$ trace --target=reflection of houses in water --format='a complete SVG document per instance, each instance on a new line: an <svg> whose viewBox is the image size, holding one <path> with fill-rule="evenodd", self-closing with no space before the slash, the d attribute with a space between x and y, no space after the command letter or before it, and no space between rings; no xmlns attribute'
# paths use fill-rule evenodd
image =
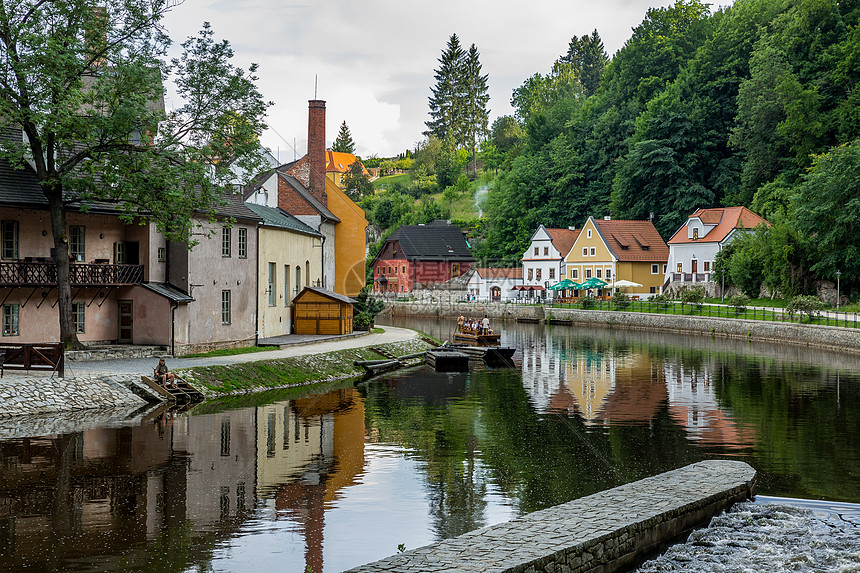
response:
<svg viewBox="0 0 860 573"><path fill-rule="evenodd" d="M710 445L714 444L733 449L746 447L756 444L755 428L751 427L739 426L732 420L730 414L723 411L719 404L714 389L721 376L719 362L711 361L693 365L680 361L664 363L663 367L668 393L671 418L685 428L688 438L699 443Z"/></svg>
<svg viewBox="0 0 860 573"><path fill-rule="evenodd" d="M568 345L568 338L554 338L551 329L541 328L518 330L514 331L515 340L507 342L521 349L522 355L522 383L536 411L544 413L550 408L554 397L560 393L565 394L563 371L563 365L570 355L571 350Z"/></svg>
<svg viewBox="0 0 860 573"><path fill-rule="evenodd" d="M257 478L260 496L268 508L298 524L305 541L305 566L314 571L323 571L324 523L324 508L335 499L342 488L355 484L364 467L364 406L355 389L349 388L322 395L271 404L257 408Z"/></svg>

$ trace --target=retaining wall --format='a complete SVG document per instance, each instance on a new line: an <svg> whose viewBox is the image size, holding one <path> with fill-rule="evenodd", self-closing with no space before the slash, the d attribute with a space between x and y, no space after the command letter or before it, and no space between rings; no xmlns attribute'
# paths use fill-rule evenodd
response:
<svg viewBox="0 0 860 573"><path fill-rule="evenodd" d="M611 572L630 566L640 557L698 526L704 525L717 513L734 503L751 497L755 488L755 470L745 462L711 459L582 498L503 523L474 531L459 537L405 552L349 570L356 573L407 571L436 572L470 571L524 573L552 572L585 573Z"/></svg>
<svg viewBox="0 0 860 573"><path fill-rule="evenodd" d="M140 376L98 375L61 378L57 377L31 376L16 375L0 378L0 417L52 413L56 412L132 406L143 407L147 402L133 393L129 388Z"/></svg>
<svg viewBox="0 0 860 573"><path fill-rule="evenodd" d="M393 316L455 317L460 313L472 316L484 316L499 319L533 319L544 321L550 313L554 319L569 320L573 323L599 327L666 331L676 333L692 333L773 342L785 342L856 353L860 353L860 329L728 318L656 314L633 312L546 308L540 305L525 305L468 303L445 305L411 302L389 302L386 309Z"/></svg>

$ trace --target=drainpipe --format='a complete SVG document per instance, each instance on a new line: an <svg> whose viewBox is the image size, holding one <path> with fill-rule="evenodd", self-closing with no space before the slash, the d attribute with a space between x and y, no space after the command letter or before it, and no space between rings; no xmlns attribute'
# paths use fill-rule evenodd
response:
<svg viewBox="0 0 860 573"><path fill-rule="evenodd" d="M260 229L263 223L258 223L257 228L256 253L256 272L255 295L255 347L259 345L260 323L259 309L260 307L259 303L260 271L261 258L260 249ZM277 275L277 266L275 272Z"/></svg>
<svg viewBox="0 0 860 573"><path fill-rule="evenodd" d="M178 303L174 301L171 305L171 356L175 358L175 311L178 307Z"/></svg>

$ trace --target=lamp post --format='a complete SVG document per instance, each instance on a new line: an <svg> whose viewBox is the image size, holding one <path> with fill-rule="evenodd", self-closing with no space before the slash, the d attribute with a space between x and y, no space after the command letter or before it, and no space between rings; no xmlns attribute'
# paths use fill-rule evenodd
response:
<svg viewBox="0 0 860 573"><path fill-rule="evenodd" d="M837 276L837 298L836 305L837 311L839 310L840 306L840 283L841 271L837 270L836 274Z"/></svg>
<svg viewBox="0 0 860 573"><path fill-rule="evenodd" d="M721 269L722 282L721 283L721 302L724 302L725 286L724 288L725 278L725 269Z"/></svg>

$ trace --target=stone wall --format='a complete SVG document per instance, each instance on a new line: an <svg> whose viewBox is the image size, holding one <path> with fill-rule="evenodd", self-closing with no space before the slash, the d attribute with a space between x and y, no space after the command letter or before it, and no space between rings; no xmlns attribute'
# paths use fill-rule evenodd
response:
<svg viewBox="0 0 860 573"><path fill-rule="evenodd" d="M750 340L798 344L860 354L860 328L846 328L794 323L774 322L727 318L656 314L633 312L546 308L541 305L519 305L500 303L463 303L437 304L414 301L401 303L388 303L386 311L393 316L455 317L460 313L472 316L481 316L485 313L489 318L505 319L545 320L549 315L558 320L568 320L573 323L598 327L665 331L676 333L690 333L738 338Z"/></svg>
<svg viewBox="0 0 860 573"><path fill-rule="evenodd" d="M19 416L69 411L132 406L143 407L147 402L133 393L129 388L140 377L128 375L95 375L60 378L56 377L19 375L8 375L0 379L0 417Z"/></svg>
<svg viewBox="0 0 860 573"><path fill-rule="evenodd" d="M750 498L754 492L756 471L746 463L727 460L710 460L694 464L520 517L511 521L477 530L458 537L399 554L350 570L356 573L403 571L439 572L468 571L527 573L551 572L592 573L622 570L694 528L704 525L716 514L732 504Z"/></svg>

